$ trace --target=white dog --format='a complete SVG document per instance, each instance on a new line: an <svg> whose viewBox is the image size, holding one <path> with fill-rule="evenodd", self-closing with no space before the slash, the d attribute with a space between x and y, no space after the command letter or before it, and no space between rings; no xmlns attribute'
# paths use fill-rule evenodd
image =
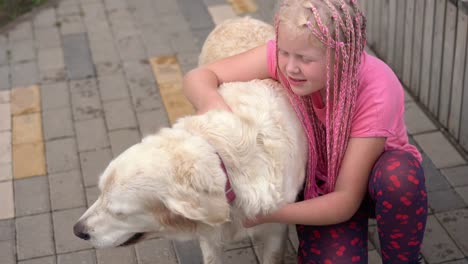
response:
<svg viewBox="0 0 468 264"><path fill-rule="evenodd" d="M246 237L248 231L261 240L264 246L263 263L281 263L287 237L287 226L282 224L267 224L248 229L242 227L244 219L271 212L283 204L293 202L302 186L306 167L307 149L306 139L300 124L281 85L271 80L255 80L248 82L227 83L220 86L220 92L234 112L212 111L202 115L180 118L172 128L163 128L156 134L145 137L142 141L126 150L111 162L100 177L99 187L101 191L99 198L85 213L74 227L74 232L78 237L87 240L96 247L114 247L136 243L147 234L174 239L199 239L205 263L221 263L223 244ZM219 25L207 38L199 61L203 63L253 47L274 36L272 27L257 20L245 18L232 20ZM235 195L233 202L227 200L233 194L226 188L230 185Z"/></svg>

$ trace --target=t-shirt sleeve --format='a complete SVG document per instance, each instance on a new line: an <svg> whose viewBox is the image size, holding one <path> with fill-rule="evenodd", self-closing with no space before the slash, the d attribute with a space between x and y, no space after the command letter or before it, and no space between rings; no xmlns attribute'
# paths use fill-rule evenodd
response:
<svg viewBox="0 0 468 264"><path fill-rule="evenodd" d="M364 72L358 91L355 111L352 123L351 133L351 137L392 137L397 135L401 125L401 120L404 120L404 94L403 89L399 81L392 71L387 66L382 63L375 63L369 70Z"/></svg>
<svg viewBox="0 0 468 264"><path fill-rule="evenodd" d="M277 66L276 47L276 41L274 40L269 40L267 43L267 60L268 70L271 78L278 80L277 70Z"/></svg>

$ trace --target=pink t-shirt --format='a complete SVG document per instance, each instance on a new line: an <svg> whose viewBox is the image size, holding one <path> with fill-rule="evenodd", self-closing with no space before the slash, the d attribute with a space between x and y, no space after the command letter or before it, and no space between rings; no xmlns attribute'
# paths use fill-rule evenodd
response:
<svg viewBox="0 0 468 264"><path fill-rule="evenodd" d="M404 92L401 83L391 69L383 62L377 58L364 52L361 63L355 113L352 122L351 133L351 137L386 137L385 151L393 149L404 150L412 154L421 162L423 158L416 147L408 143L408 139L406 127L404 120ZM276 54L276 44L274 40L270 40L267 45L267 59L269 72L272 78L278 80ZM314 109L319 119L324 123L326 111L322 98L318 92L313 95L313 103Z"/></svg>

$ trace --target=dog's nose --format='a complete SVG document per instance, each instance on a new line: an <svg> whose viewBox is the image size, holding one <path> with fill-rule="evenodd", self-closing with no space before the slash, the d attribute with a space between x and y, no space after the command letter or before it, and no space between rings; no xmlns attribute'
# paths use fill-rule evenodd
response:
<svg viewBox="0 0 468 264"><path fill-rule="evenodd" d="M84 225L80 222L79 222L75 224L73 228L74 234L78 237L84 240L88 240L90 239L90 235L88 234Z"/></svg>

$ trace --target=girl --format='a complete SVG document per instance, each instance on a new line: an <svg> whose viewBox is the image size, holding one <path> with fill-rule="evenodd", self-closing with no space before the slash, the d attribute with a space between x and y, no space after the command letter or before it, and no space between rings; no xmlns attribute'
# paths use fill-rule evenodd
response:
<svg viewBox="0 0 468 264"><path fill-rule="evenodd" d="M376 217L383 263L417 263L427 217L427 198L420 154L416 148L408 143L404 118L404 93L401 84L390 68L381 61L365 52L365 18L359 9L355 0L285 0L278 10L275 23L276 29L276 39L244 53L202 66L189 72L184 79L184 92L200 114L214 108L230 110L217 91L217 87L224 82L269 78L277 79L289 91L290 99L307 135L309 150L307 177L302 195L296 203L286 205L270 215L262 215L245 223L247 227L269 222L296 223L300 242L298 252L298 263L367 263L367 245L368 217Z"/></svg>

